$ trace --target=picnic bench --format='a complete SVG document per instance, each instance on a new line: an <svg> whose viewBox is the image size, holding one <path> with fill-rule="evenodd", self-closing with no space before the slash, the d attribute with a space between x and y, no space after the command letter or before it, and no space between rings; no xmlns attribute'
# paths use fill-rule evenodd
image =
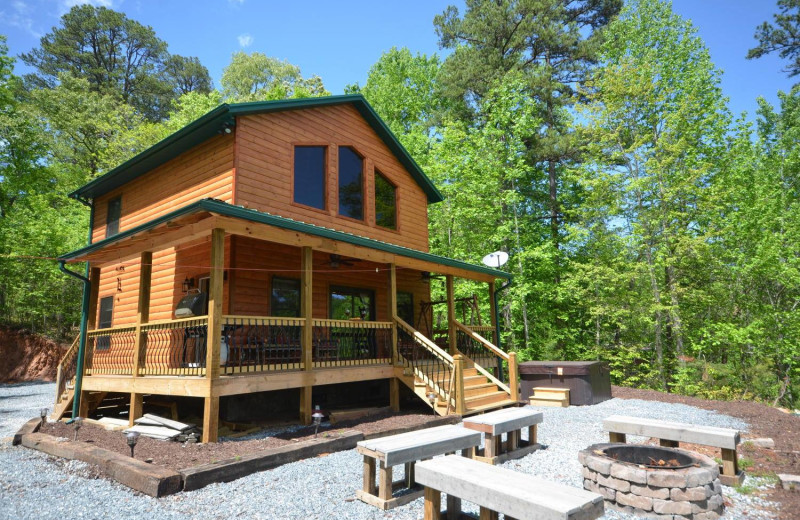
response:
<svg viewBox="0 0 800 520"><path fill-rule="evenodd" d="M614 415L603 420L603 430L609 432L609 441L616 443L626 443L626 434L657 438L661 446L670 447L677 447L680 442L716 447L721 449L721 457L722 463L719 477L722 484L730 486L741 485L744 479L744 473L738 469L737 446L740 441L740 432L733 429L722 428L635 417Z"/></svg>
<svg viewBox="0 0 800 520"><path fill-rule="evenodd" d="M414 500L422 495L422 489L406 492L394 498L392 492L415 488L415 465L418 461L431 458L435 456L460 451L464 457L470 457L481 441L481 433L454 425L446 425L385 437L361 441L357 443L357 451L363 455L363 489L357 490L356 495L362 501L386 510L403 505ZM393 482L392 467L400 464L405 464L405 480ZM376 464L379 464L379 479L376 487Z"/></svg>
<svg viewBox="0 0 800 520"><path fill-rule="evenodd" d="M537 442L537 425L543 421L543 413L534 411L528 407L503 409L477 416L470 417L463 420L463 427L485 433L484 449L476 452L475 459L492 464L499 464L508 460L522 457L542 447ZM528 441L523 440L521 435L523 427L528 429ZM506 434L506 442L502 441L502 434Z"/></svg>
<svg viewBox="0 0 800 520"><path fill-rule="evenodd" d="M497 520L499 512L504 514L506 520L516 519L521 520L588 520L604 516L604 501L601 495L578 488L548 481L532 476L457 456L449 456L432 461L421 462L416 465L416 480L424 486L424 520L437 520L441 519L441 492L448 495L447 520L454 520L460 517L460 500L456 501L455 509L449 498L453 496L480 505L480 520Z"/></svg>

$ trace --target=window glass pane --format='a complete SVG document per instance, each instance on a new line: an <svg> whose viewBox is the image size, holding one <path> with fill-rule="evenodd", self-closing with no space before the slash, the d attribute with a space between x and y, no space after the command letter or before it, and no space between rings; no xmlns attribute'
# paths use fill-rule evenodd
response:
<svg viewBox="0 0 800 520"><path fill-rule="evenodd" d="M397 315L403 320L411 326L415 326L414 317L413 294L409 292L397 292Z"/></svg>
<svg viewBox="0 0 800 520"><path fill-rule="evenodd" d="M376 225L391 229L396 229L396 192L395 188L379 171L375 170L375 205Z"/></svg>
<svg viewBox="0 0 800 520"><path fill-rule="evenodd" d="M272 316L287 317L300 317L300 281L296 279L290 279L273 277L272 282L272 288L270 308L270 312Z"/></svg>
<svg viewBox="0 0 800 520"><path fill-rule="evenodd" d="M119 222L121 214L121 196L108 201L106 231L106 237L110 237L119 233Z"/></svg>
<svg viewBox="0 0 800 520"><path fill-rule="evenodd" d="M371 321L375 319L374 304L374 292L366 289L342 287L336 287L332 286L330 294L330 319L346 319L359 318L366 321Z"/></svg>
<svg viewBox="0 0 800 520"><path fill-rule="evenodd" d="M339 147L339 214L348 217L360 220L363 220L363 194L362 190L363 186L362 179L363 161L352 149L345 147Z"/></svg>
<svg viewBox="0 0 800 520"><path fill-rule="evenodd" d="M294 167L294 201L298 203L321 209L325 209L325 147L317 146L299 146L295 148Z"/></svg>
<svg viewBox="0 0 800 520"><path fill-rule="evenodd" d="M97 328L100 329L110 328L112 326L113 318L113 307L114 297L112 296L101 298L100 305ZM96 339L95 349L99 350L105 350L110 348L110 336L101 336Z"/></svg>

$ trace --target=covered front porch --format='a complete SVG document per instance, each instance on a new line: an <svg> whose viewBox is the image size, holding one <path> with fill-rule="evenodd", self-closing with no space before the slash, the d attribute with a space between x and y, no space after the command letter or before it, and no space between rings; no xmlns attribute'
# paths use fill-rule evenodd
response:
<svg viewBox="0 0 800 520"><path fill-rule="evenodd" d="M65 262L89 261L90 268L87 324L82 357L77 341L60 366L59 398L73 374L82 373L75 383L78 416L87 416L90 393L119 392L130 394L129 421L141 416L143 394L198 397L204 399L203 442L216 441L220 397L276 390L300 389L300 421L311 422L313 386L389 379L391 408L399 409L400 384L405 384L423 398L435 392L437 413L468 413L496 403L499 407L516 401L516 359L496 347L494 309L489 309L492 322L484 325L464 324L457 320L453 284L455 276L485 282L493 306L494 281L506 273L210 200L205 200L65 256ZM101 286L107 287L110 271L133 273L116 279L117 289L135 281L135 303L128 304L128 322L107 326ZM417 331L420 323L433 324L419 303L430 298L429 273L443 274L447 290L447 329L436 342L432 325ZM175 319L170 316L179 301L191 289L207 294L207 310L187 318ZM126 310L124 299L118 296L120 315Z"/></svg>

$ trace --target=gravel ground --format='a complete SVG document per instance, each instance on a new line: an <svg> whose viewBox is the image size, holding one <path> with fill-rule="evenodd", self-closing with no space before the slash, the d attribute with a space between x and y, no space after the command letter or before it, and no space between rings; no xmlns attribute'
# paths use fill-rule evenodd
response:
<svg viewBox="0 0 800 520"><path fill-rule="evenodd" d="M224 484L215 484L197 491L156 499L141 495L113 482L98 478L93 469L84 463L57 461L38 452L10 445L11 437L26 420L37 415L40 407L51 406L54 384L0 385L0 519L33 519L38 520L72 518L92 519L113 516L118 520L150 517L156 519L291 519L382 519L415 520L422 517L422 500L385 512L353 499L355 490L361 486L361 456L351 450L290 464ZM748 425L738 419L685 405L636 400L614 399L591 407L575 407L564 409L544 409L545 419L539 430L539 441L548 447L522 459L505 463L507 468L575 486L583 485L576 453L590 444L607 441L601 429L601 418L614 414L634 415L747 430ZM724 493L730 503L723 518L727 520L773 518L768 511L774 504L766 503L752 495L742 495L725 486ZM604 518L615 519L635 518L608 510ZM744 484L755 487L761 483L749 476ZM477 508L465 503L465 510L477 513ZM395 478L401 478L403 468L396 468Z"/></svg>

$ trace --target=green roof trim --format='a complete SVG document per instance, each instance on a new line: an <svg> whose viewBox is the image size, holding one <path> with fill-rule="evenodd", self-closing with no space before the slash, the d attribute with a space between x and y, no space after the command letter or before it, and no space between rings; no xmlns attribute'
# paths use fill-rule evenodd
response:
<svg viewBox="0 0 800 520"><path fill-rule="evenodd" d="M59 260L67 261L100 250L109 245L141 232L148 230L177 218L196 212L209 212L268 225L365 247L393 254L467 270L510 280L511 274L485 266L481 266L381 241L294 220L229 204L215 199L205 199L185 206L163 216L108 238L61 256Z"/></svg>
<svg viewBox="0 0 800 520"><path fill-rule="evenodd" d="M352 104L407 170L426 194L429 203L441 202L444 197L362 95L346 95L256 102L225 104L221 105L122 164L71 193L70 197L81 199L92 199L111 191L221 133L227 128L235 127L236 117L264 113L348 104Z"/></svg>

